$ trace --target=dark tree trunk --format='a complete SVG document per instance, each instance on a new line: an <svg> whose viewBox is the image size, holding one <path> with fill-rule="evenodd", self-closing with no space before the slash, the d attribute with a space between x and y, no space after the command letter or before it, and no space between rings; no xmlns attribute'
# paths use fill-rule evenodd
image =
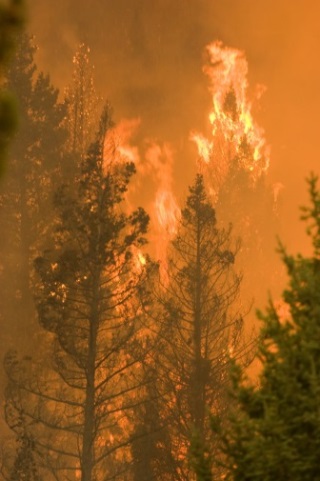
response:
<svg viewBox="0 0 320 481"><path fill-rule="evenodd" d="M95 383L97 338L99 319L99 284L98 280L99 276L96 274L93 283L93 289L92 306L90 322L90 332L88 350L88 354L86 374L87 380L85 400L84 413L83 445L82 456L82 474L81 481L92 481L92 477L94 466L94 443L96 431L96 427L95 423L96 419L95 404Z"/></svg>

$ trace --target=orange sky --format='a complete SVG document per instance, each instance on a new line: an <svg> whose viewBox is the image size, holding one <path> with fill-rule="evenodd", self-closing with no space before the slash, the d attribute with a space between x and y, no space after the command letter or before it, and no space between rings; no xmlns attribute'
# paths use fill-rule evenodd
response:
<svg viewBox="0 0 320 481"><path fill-rule="evenodd" d="M84 39L91 47L93 64L95 64L97 84L103 95L109 97L114 107L116 120L122 117L141 117L141 135L173 143L177 152L175 166L183 190L191 179L192 157L196 152L188 140L189 130L205 130L207 115L210 109L210 98L207 88L207 80L202 72L204 45L219 38L227 45L244 50L249 63L250 84L264 83L267 87L258 116L259 123L265 128L267 139L272 149L270 173L271 181L284 183L281 202L282 216L281 236L291 250L302 249L304 244L303 226L299 221L298 207L306 200L305 178L311 170L320 172L318 139L320 104L320 65L318 61L320 42L320 2L314 0L155 0L30 0L29 30L36 35L36 41L40 47L38 57L40 67L49 72L54 83L61 88L70 80L72 57L77 44Z"/></svg>

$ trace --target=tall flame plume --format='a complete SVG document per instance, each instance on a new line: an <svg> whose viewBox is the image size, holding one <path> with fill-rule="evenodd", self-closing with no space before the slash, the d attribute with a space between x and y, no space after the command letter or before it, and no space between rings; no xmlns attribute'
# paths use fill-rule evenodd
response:
<svg viewBox="0 0 320 481"><path fill-rule="evenodd" d="M248 64L243 52L237 49L224 46L221 41L216 41L207 46L207 64L202 69L209 79L209 90L212 96L212 108L209 115L210 133L207 137L194 131L189 137L196 143L200 160L208 164L212 164L212 168L216 171L217 189L227 174L231 162L236 159L239 167L251 173L253 179L256 179L269 168L269 147L266 143L264 129L258 125L253 116L253 103L248 97ZM254 100L259 100L264 90L263 86L257 87Z"/></svg>

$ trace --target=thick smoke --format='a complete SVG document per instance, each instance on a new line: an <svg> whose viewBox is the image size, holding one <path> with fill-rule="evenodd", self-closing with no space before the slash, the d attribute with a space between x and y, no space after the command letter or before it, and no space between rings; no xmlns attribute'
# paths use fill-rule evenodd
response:
<svg viewBox="0 0 320 481"><path fill-rule="evenodd" d="M271 182L282 184L282 227L280 235L291 249L303 249L304 238L299 219L298 206L306 201L306 186L304 180L311 169L317 171L319 164L318 155L317 123L320 99L319 83L320 69L317 59L319 43L318 27L319 5L317 1L304 0L273 2L266 0L189 0L158 0L154 3L147 0L90 0L33 0L30 5L29 30L35 34L39 45L38 60L40 67L49 72L55 84L63 88L70 79L72 56L78 43L83 40L91 46L97 84L102 94L109 98L114 107L117 119L124 117L141 117L141 135L150 139L173 142L176 153L175 169L179 171L183 167L184 176L181 194L192 177L195 151L188 138L191 129L205 130L210 103L206 79L202 72L204 46L215 39L220 39L227 45L244 50L248 59L250 84L262 83L267 86L258 120L266 129L267 139L272 147L270 172Z"/></svg>

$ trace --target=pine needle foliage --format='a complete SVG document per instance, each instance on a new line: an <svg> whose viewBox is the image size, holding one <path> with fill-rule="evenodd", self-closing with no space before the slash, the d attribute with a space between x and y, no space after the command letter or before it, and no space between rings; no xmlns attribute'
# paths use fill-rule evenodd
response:
<svg viewBox="0 0 320 481"><path fill-rule="evenodd" d="M279 310L271 301L265 313L258 313L263 323L258 353L262 366L257 385L253 385L240 367L234 364L232 370L234 409L227 426L222 426L215 419L213 429L220 438L220 453L215 452L214 457L225 467L227 480L240 481L320 481L319 459L320 455L320 259L320 194L317 184L317 177L313 175L308 179L310 206L303 208L302 220L308 222L307 233L311 240L313 248L312 256L289 255L284 247L280 244L280 252L288 273L289 283L283 294L283 309ZM198 455L198 471L204 465Z"/></svg>

